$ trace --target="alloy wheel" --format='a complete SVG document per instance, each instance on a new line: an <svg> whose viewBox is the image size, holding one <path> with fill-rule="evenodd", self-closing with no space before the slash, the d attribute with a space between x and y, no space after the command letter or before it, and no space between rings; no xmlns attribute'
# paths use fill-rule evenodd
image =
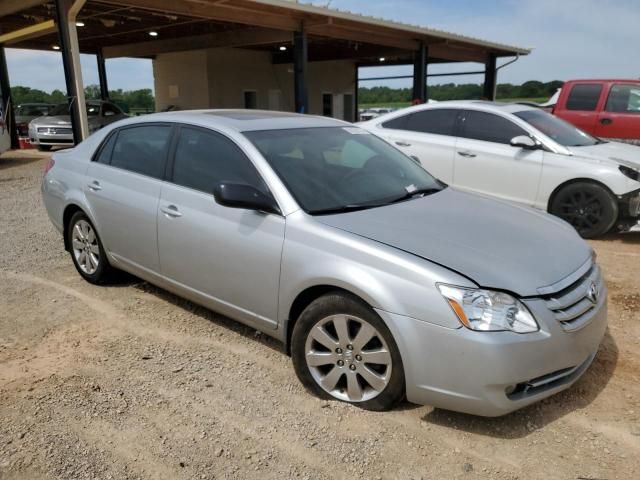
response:
<svg viewBox="0 0 640 480"><path fill-rule="evenodd" d="M317 322L308 334L305 345L305 357L307 366L316 383L325 391L335 398L350 402L363 402L375 398L386 388L391 377L392 359L389 349L381 333L368 322L355 316L339 314L327 317Z"/></svg>
<svg viewBox="0 0 640 480"><path fill-rule="evenodd" d="M88 275L93 275L96 271L100 263L100 249L97 237L93 228L90 223L85 220L79 220L74 226L72 232L72 246L74 257L80 269Z"/></svg>
<svg viewBox="0 0 640 480"><path fill-rule="evenodd" d="M598 197L590 192L581 191L577 191L565 197L560 204L560 210L559 215L573 226L581 233L587 232L594 228L602 221L603 213L603 207Z"/></svg>

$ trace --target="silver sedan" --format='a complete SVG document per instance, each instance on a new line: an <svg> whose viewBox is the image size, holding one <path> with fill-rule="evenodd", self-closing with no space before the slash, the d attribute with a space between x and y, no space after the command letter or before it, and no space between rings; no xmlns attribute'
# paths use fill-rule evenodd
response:
<svg viewBox="0 0 640 480"><path fill-rule="evenodd" d="M302 383L317 396L353 403L372 410L387 410L405 397L411 402L487 416L502 415L570 387L590 365L606 330L606 289L591 249L567 223L546 214L461 192L446 186L388 143L361 129L333 119L261 111L202 111L166 113L121 121L103 129L72 150L53 154L42 183L44 203L80 275L93 284L106 283L115 269L121 269L282 340Z"/></svg>

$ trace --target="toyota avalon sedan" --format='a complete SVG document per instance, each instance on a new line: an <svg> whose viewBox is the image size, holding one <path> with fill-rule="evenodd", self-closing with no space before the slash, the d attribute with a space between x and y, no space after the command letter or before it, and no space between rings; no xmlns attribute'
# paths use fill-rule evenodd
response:
<svg viewBox="0 0 640 480"><path fill-rule="evenodd" d="M54 153L41 184L45 206L79 274L90 283L104 283L115 268L123 270L279 339L292 357L297 375L306 388L322 398L342 400L372 410L387 410L405 397L411 402L487 416L502 415L570 387L592 363L606 328L606 289L592 251L569 224L541 212L462 192L438 181L406 155L369 132L334 119L270 112L229 110L162 113L118 122L101 130L73 149Z"/></svg>

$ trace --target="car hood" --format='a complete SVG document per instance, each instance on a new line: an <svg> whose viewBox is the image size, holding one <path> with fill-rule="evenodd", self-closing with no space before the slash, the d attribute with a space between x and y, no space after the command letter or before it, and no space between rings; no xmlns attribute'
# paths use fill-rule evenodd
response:
<svg viewBox="0 0 640 480"><path fill-rule="evenodd" d="M62 115L58 116L46 116L38 117L31 122L36 125L59 126L71 126L71 121L69 115Z"/></svg>
<svg viewBox="0 0 640 480"><path fill-rule="evenodd" d="M640 170L640 147L634 145L617 142L607 142L591 146L581 147L571 147L570 150L576 156L598 161L603 162L613 162Z"/></svg>
<svg viewBox="0 0 640 480"><path fill-rule="evenodd" d="M545 213L480 196L465 193L449 188L432 195L392 205L349 213L314 217L318 222L400 249L448 268L469 278L482 287L511 291L521 296L538 296L538 288L554 284L576 271L590 258L591 249L569 224Z"/></svg>

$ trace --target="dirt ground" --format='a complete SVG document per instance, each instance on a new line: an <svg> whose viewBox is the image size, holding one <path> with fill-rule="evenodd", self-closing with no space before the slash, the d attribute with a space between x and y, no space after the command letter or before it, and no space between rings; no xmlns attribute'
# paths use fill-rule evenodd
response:
<svg viewBox="0 0 640 480"><path fill-rule="evenodd" d="M593 241L609 287L610 328L594 364L574 387L539 404L501 418L486 419L406 404L388 413L371 413L336 402L321 402L303 390L296 378L290 362L275 340L133 278L108 287L95 287L81 280L42 206L39 188L45 156L24 153L0 157L0 479L187 479L300 479L446 479L450 478L547 479L640 479L640 231Z"/></svg>

